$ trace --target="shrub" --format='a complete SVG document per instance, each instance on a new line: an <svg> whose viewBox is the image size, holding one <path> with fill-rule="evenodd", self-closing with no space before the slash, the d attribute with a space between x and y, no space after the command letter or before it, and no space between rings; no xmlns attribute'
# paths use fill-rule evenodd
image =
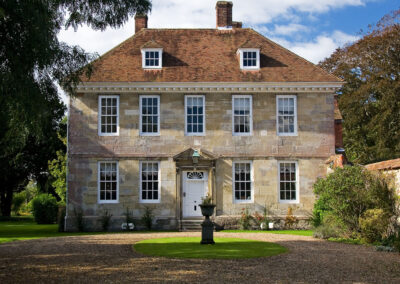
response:
<svg viewBox="0 0 400 284"><path fill-rule="evenodd" d="M26 196L24 192L20 192L13 195L12 204L12 210L15 215L19 215L22 206L26 200Z"/></svg>
<svg viewBox="0 0 400 284"><path fill-rule="evenodd" d="M32 201L32 211L35 221L39 224L50 224L55 223L57 216L58 208L57 201L55 197L49 194L39 194L39 195L35 197Z"/></svg>
<svg viewBox="0 0 400 284"><path fill-rule="evenodd" d="M142 217L142 221L144 224L147 230L151 230L152 229L152 225L154 216L152 212L154 211L150 208L151 207L145 206L145 212Z"/></svg>
<svg viewBox="0 0 400 284"><path fill-rule="evenodd" d="M109 225L110 227L110 222L113 215L107 210L104 210L103 213L100 218L101 223L103 232L104 231L108 231Z"/></svg>
<svg viewBox="0 0 400 284"><path fill-rule="evenodd" d="M242 230L247 230L251 229L251 222L253 218L252 217L250 214L248 209L246 208L242 208L242 211L241 216L239 220L239 224Z"/></svg>
<svg viewBox="0 0 400 284"><path fill-rule="evenodd" d="M292 207L288 207L287 214L285 218L285 228L291 229L295 225L300 221L293 215L293 211Z"/></svg>
<svg viewBox="0 0 400 284"><path fill-rule="evenodd" d="M129 223L133 223L133 219L132 215L133 215L131 211L130 212L129 207L126 207L126 210L123 215L125 216L125 223L127 224L126 228L126 230L129 230L129 225L128 225Z"/></svg>
<svg viewBox="0 0 400 284"><path fill-rule="evenodd" d="M313 214L316 219L314 223L324 223L325 215L330 214L336 216L338 222L345 227L345 232L350 232L357 235L361 230L359 222L365 211L369 209L382 209L386 216L390 216L394 215L395 205L394 191L388 186L387 180L379 174L370 172L359 166L346 166L343 168L337 168L334 172L323 179L318 179L314 186L314 193L318 196L318 200L315 204Z"/></svg>
<svg viewBox="0 0 400 284"><path fill-rule="evenodd" d="M314 229L313 236L316 238L325 239L334 238L338 238L344 235L344 231L342 226L341 226L339 221L333 216L332 215L328 215L324 218L324 222L321 225Z"/></svg>
<svg viewBox="0 0 400 284"><path fill-rule="evenodd" d="M380 242L385 236L388 228L389 222L389 218L383 209L370 209L366 210L360 218L359 221L361 231L361 235L364 240L369 243Z"/></svg>

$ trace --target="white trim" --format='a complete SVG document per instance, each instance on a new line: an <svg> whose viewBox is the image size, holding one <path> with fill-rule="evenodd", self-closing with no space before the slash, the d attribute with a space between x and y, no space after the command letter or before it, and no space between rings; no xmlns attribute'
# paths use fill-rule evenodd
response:
<svg viewBox="0 0 400 284"><path fill-rule="evenodd" d="M160 161L146 160L143 160L139 161L139 203L149 204L154 203L160 203L161 201L161 165ZM158 165L158 199L148 200L142 200L142 163L157 163Z"/></svg>
<svg viewBox="0 0 400 284"><path fill-rule="evenodd" d="M151 93L160 92L183 93L213 93L217 92L230 93L234 92L247 93L297 93L335 93L344 83L342 82L82 82L77 87L77 92L90 93L108 93L112 92L125 93Z"/></svg>
<svg viewBox="0 0 400 284"><path fill-rule="evenodd" d="M141 48L142 60L142 68L145 69L162 69L162 60L163 48L143 48L142 50ZM145 63L145 53L147 52L158 52L159 54L159 65L157 66L146 66Z"/></svg>
<svg viewBox="0 0 400 284"><path fill-rule="evenodd" d="M297 114L297 96L295 95L277 95L276 98L276 132L277 136L298 136ZM279 125L278 104L278 100L281 98L293 98L294 100L294 132L292 133L280 133L279 130Z"/></svg>
<svg viewBox="0 0 400 284"><path fill-rule="evenodd" d="M119 162L114 160L103 160L96 162L98 163L97 168L98 172L97 179L98 188L97 192L97 196L98 204L114 204L119 203L119 184L120 186L119 177ZM100 164L103 163L116 163L116 169L117 173L116 178L117 185L116 200L100 200Z"/></svg>
<svg viewBox="0 0 400 284"><path fill-rule="evenodd" d="M184 100L185 118L185 136L205 136L206 132L206 112L205 99L205 95L185 95ZM200 96L203 100L203 131L194 133L195 132L189 133L187 131L187 98L199 98Z"/></svg>
<svg viewBox="0 0 400 284"><path fill-rule="evenodd" d="M253 161L249 160L238 160L232 162L232 200L233 204L245 204L254 203L254 176ZM238 163L250 163L250 169L251 189L251 200L236 200L235 195L235 164L237 164Z"/></svg>
<svg viewBox="0 0 400 284"><path fill-rule="evenodd" d="M98 98L98 135L101 136L119 136L119 95L99 95ZM114 133L102 133L101 130L101 109L102 105L101 104L101 100L104 98L116 98L117 100L117 123L116 121L117 131Z"/></svg>
<svg viewBox="0 0 400 284"><path fill-rule="evenodd" d="M243 70L259 70L260 68L260 49L258 48L240 48L239 47L238 52L240 55L240 69ZM256 66L244 66L243 63L243 53L245 52L256 52Z"/></svg>
<svg viewBox="0 0 400 284"><path fill-rule="evenodd" d="M139 135L142 136L160 136L160 115L161 117L160 108L160 95L140 95L139 98ZM152 132L150 133L146 132L142 132L142 98L157 98L157 106L158 116L157 127L157 131L156 133Z"/></svg>
<svg viewBox="0 0 400 284"><path fill-rule="evenodd" d="M232 104L231 108L232 112L232 118L231 116L232 122L232 135L235 136L252 136L253 134L253 116L252 112L253 108L252 103L252 95L232 95ZM250 100L250 131L245 133L236 133L234 130L234 116L235 118L234 111L234 99L238 99L240 98L249 98Z"/></svg>
<svg viewBox="0 0 400 284"><path fill-rule="evenodd" d="M299 170L298 163L297 161L283 160L279 160L277 164L278 180L278 184L277 188L278 192L278 202L284 204L298 204L300 199L299 196L300 191L299 184ZM282 163L293 163L295 164L296 176L296 200L281 200L280 197L280 164Z"/></svg>

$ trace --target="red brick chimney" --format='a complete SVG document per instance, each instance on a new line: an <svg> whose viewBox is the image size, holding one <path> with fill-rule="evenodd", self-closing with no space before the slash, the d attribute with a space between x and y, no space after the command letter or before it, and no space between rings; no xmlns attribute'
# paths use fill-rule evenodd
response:
<svg viewBox="0 0 400 284"><path fill-rule="evenodd" d="M141 14L136 14L135 17L135 33L139 32L141 29L149 27L148 26L148 19L147 15Z"/></svg>
<svg viewBox="0 0 400 284"><path fill-rule="evenodd" d="M218 1L216 4L216 23L217 28L232 28L232 9L233 5L231 1Z"/></svg>

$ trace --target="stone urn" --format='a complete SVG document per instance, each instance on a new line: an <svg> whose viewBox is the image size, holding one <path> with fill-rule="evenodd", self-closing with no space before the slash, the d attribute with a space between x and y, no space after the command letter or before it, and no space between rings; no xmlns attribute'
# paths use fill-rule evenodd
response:
<svg viewBox="0 0 400 284"><path fill-rule="evenodd" d="M215 244L213 237L214 225L211 221L209 217L214 214L214 209L217 205L209 204L200 204L201 211L203 216L205 216L205 219L201 225L202 227L202 239L200 243L203 244Z"/></svg>

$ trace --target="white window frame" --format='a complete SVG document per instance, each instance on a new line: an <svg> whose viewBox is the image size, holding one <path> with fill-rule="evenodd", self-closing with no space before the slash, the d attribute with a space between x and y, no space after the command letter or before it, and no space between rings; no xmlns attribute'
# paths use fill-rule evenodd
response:
<svg viewBox="0 0 400 284"><path fill-rule="evenodd" d="M297 114L297 96L295 95L277 95L276 98L276 130L277 136L298 136ZM293 98L294 100L294 132L292 133L283 133L279 132L279 102L278 104L280 98Z"/></svg>
<svg viewBox="0 0 400 284"><path fill-rule="evenodd" d="M293 161L281 160L277 162L278 168L277 167L278 177L278 187L277 185L278 193L278 202L284 204L298 204L300 199L299 192L300 194L299 181L299 172L298 161ZM280 176L280 164L283 163L293 163L295 164L296 176L296 200L282 200L280 197L280 181L281 183Z"/></svg>
<svg viewBox="0 0 400 284"><path fill-rule="evenodd" d="M160 203L161 201L161 169L160 165L161 165L160 161L144 160L139 162L139 203L149 204L154 203ZM148 200L143 200L142 197L142 164L144 163L157 163L158 165L158 199Z"/></svg>
<svg viewBox="0 0 400 284"><path fill-rule="evenodd" d="M252 136L253 134L253 110L252 99L252 95L232 95L232 135L235 136ZM244 98L249 98L250 100L250 119L249 123L250 131L245 133L239 133L235 132L235 123L234 119L235 115L234 110L234 101L237 97L237 99Z"/></svg>
<svg viewBox="0 0 400 284"><path fill-rule="evenodd" d="M97 193L98 197L98 204L114 204L119 203L119 184L120 186L119 177L119 162L114 160L101 160L103 161L98 161L97 169L98 169L97 181L98 185L98 189ZM100 197L100 167L101 163L116 163L116 184L117 182L116 189L116 200L101 200Z"/></svg>
<svg viewBox="0 0 400 284"><path fill-rule="evenodd" d="M245 70L259 70L260 68L260 49L256 48L239 48L238 51L240 55L240 69ZM256 52L256 66L244 66L243 62L244 58L243 53L246 52Z"/></svg>
<svg viewBox="0 0 400 284"><path fill-rule="evenodd" d="M185 95L184 103L185 113L185 136L205 136L206 128L206 122L205 95ZM203 131L201 132L187 132L188 117L187 110L187 99L190 98L202 98L203 102Z"/></svg>
<svg viewBox="0 0 400 284"><path fill-rule="evenodd" d="M253 161L249 160L240 160L236 161L233 161L232 164L232 196L233 204L247 204L254 203L254 176ZM235 165L241 163L249 163L250 165L250 169L251 189L251 199L249 200L237 200L235 197Z"/></svg>
<svg viewBox="0 0 400 284"><path fill-rule="evenodd" d="M160 115L161 117L160 108L160 96L158 95L140 95L139 98L139 132L140 136L160 136ZM142 115L143 117L142 110L142 98L157 98L158 110L157 131L158 132L150 132L152 133L146 132L142 132Z"/></svg>
<svg viewBox="0 0 400 284"><path fill-rule="evenodd" d="M119 136L119 112L119 95L99 95L98 98L98 135L101 136ZM102 106L101 102L105 97L105 99L110 98L116 98L117 100L117 113L116 130L118 130L114 133L103 133L101 130L101 110Z"/></svg>
<svg viewBox="0 0 400 284"><path fill-rule="evenodd" d="M142 68L145 69L162 69L162 60L163 48L143 48L142 50L141 48L142 58ZM158 52L159 54L159 65L157 66L146 66L146 57L145 59L146 52Z"/></svg>

